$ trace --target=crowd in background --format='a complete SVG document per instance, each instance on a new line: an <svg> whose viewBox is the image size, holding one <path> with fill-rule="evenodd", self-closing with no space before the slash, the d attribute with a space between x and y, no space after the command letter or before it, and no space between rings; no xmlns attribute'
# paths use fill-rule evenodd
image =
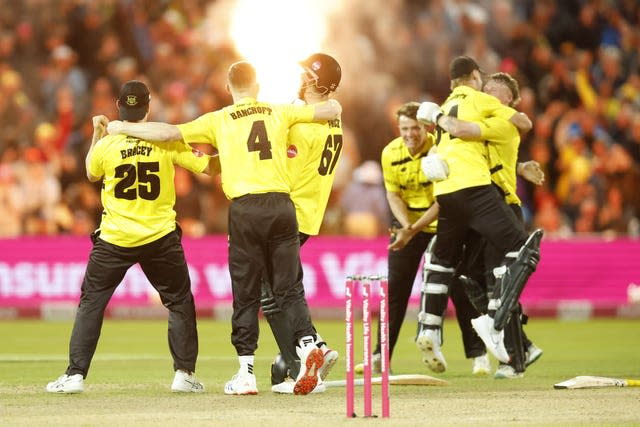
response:
<svg viewBox="0 0 640 427"><path fill-rule="evenodd" d="M449 92L448 65L452 58L463 53L474 57L486 72L507 71L519 80L522 100L518 108L533 119L534 129L522 137L521 160L538 160L547 176L541 188L522 183L518 187L529 227L543 227L548 235L566 236L599 232L637 236L640 232L640 194L635 186L640 182L640 3L633 0L349 0L336 7L330 20L326 50L343 64L343 81L336 97L342 102L345 147L321 233L366 236L386 235L389 218L379 164L381 149L397 135L395 110L407 100L443 102ZM87 235L98 225L101 213L100 186L85 179L84 158L91 139L91 115L102 114L117 119L115 100L119 86L129 79L145 80L152 90L151 120L181 123L233 102L224 88L227 66L240 58L227 37L215 32L232 0L136 0L0 0L0 237L54 234ZM199 177L178 169L176 176L177 214L187 236L226 232L227 204L218 178Z"/></svg>

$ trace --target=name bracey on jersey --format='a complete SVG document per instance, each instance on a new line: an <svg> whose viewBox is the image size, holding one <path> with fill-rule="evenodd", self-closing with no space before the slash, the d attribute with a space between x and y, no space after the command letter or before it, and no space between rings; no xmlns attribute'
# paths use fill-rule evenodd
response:
<svg viewBox="0 0 640 427"><path fill-rule="evenodd" d="M238 109L235 111L230 112L230 115L234 120L240 118L255 114L264 114L271 115L272 111L271 107L261 106L253 106L246 108Z"/></svg>
<svg viewBox="0 0 640 427"><path fill-rule="evenodd" d="M149 156L150 152L152 151L152 147L150 146L144 146L138 145L131 148L123 149L125 150L120 150L122 160L132 156L138 155L142 155Z"/></svg>
<svg viewBox="0 0 640 427"><path fill-rule="evenodd" d="M327 122L329 126L330 127L335 128L339 128L341 127L340 123L340 119L334 119L332 120L328 120Z"/></svg>

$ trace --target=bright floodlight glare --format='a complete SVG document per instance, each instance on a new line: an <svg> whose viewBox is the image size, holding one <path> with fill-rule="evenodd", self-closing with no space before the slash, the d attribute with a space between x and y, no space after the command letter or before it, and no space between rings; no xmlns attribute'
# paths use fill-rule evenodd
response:
<svg viewBox="0 0 640 427"><path fill-rule="evenodd" d="M321 50L325 32L327 9L320 0L273 0L267 1L237 0L230 29L232 38L239 53L256 67L260 84L260 99L265 101L287 103L295 100L300 79L301 69L297 62L312 53Z"/></svg>

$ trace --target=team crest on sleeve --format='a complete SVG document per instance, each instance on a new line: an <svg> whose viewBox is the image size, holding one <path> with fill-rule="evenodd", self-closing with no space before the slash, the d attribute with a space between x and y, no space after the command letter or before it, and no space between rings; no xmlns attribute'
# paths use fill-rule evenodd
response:
<svg viewBox="0 0 640 427"><path fill-rule="evenodd" d="M297 156L298 152L298 150L296 146L292 144L293 145L288 146L287 151L287 157L289 158L293 158Z"/></svg>

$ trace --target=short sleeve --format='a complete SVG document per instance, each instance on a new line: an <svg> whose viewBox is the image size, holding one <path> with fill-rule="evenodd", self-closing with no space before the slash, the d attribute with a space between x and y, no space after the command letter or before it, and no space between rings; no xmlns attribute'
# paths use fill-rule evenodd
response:
<svg viewBox="0 0 640 427"><path fill-rule="evenodd" d="M177 125L183 140L187 143L193 142L202 143L209 143L217 148L213 123L213 113L207 113L190 122Z"/></svg>
<svg viewBox="0 0 640 427"><path fill-rule="evenodd" d="M392 193L396 193L400 192L400 188L394 176L393 172L393 168L391 164L390 151L387 149L383 149L381 157L381 163L383 174L384 184L386 191Z"/></svg>
<svg viewBox="0 0 640 427"><path fill-rule="evenodd" d="M514 125L512 124L506 119L497 116L495 117L491 117L478 123L481 133L481 139L497 143L507 141L507 137L512 134Z"/></svg>
<svg viewBox="0 0 640 427"><path fill-rule="evenodd" d="M289 121L290 126L297 123L305 123L312 122L315 114L315 105L284 105L283 109Z"/></svg>
<svg viewBox="0 0 640 427"><path fill-rule="evenodd" d="M205 169L209 162L210 156L209 156L195 148L193 148L187 144L182 142L173 142L171 148L175 151L174 160L175 164L195 173L200 173Z"/></svg>

